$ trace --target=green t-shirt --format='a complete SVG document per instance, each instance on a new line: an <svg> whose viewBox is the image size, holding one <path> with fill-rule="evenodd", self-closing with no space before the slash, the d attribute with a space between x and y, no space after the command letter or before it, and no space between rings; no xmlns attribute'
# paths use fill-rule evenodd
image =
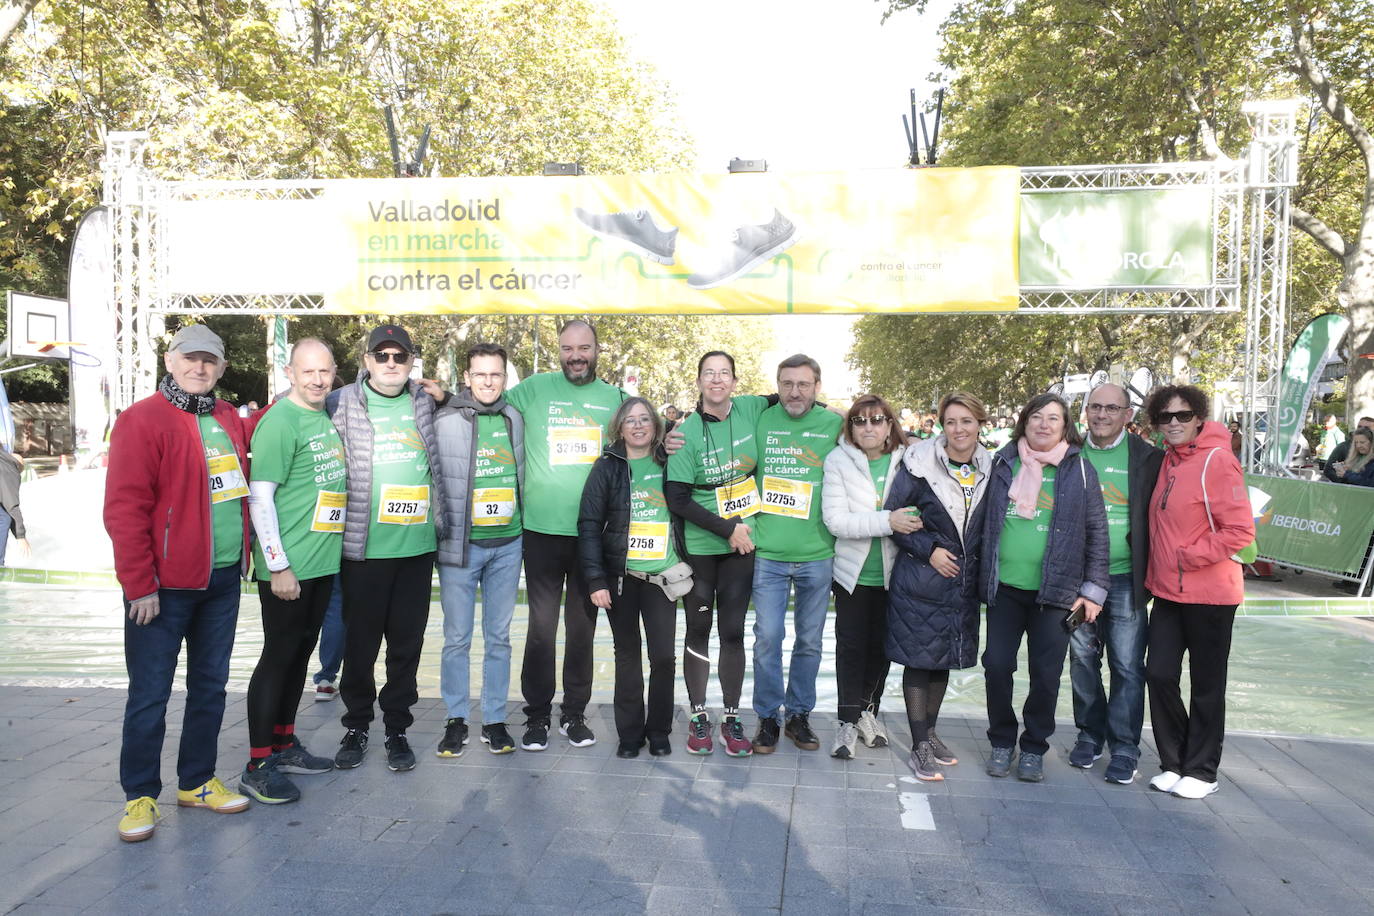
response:
<svg viewBox="0 0 1374 916"><path fill-rule="evenodd" d="M1043 480L1034 518L1026 519L1015 513L1015 501L1008 500L999 546L999 581L1004 584L1030 591L1038 591L1042 583L1043 559L1047 546L1054 502L1054 482L1057 468L1046 465L1043 469ZM1013 462L1013 477L1019 469L1020 464L1019 458Z"/></svg>
<svg viewBox="0 0 1374 916"><path fill-rule="evenodd" d="M859 573L857 584L861 585L881 587L885 585L882 552L882 539L876 537L871 539L870 547L864 564ZM886 454L869 461L870 474L877 494L876 509L881 509L883 504L883 495L891 462L890 456Z"/></svg>
<svg viewBox="0 0 1374 916"><path fill-rule="evenodd" d="M758 417L767 406L767 399L756 396L733 397L729 416L718 422L707 422L695 411L678 427L685 440L681 449L668 458L667 481L693 484L692 498L699 506L722 518L743 517L752 529L759 505L758 491L753 476L758 460L756 429ZM723 555L731 552L728 540L687 521L684 530L685 545L689 554L704 556Z"/></svg>
<svg viewBox="0 0 1374 916"><path fill-rule="evenodd" d="M664 469L651 457L629 459L631 475L630 502L630 526L626 567L629 569L653 574L659 573L680 562L671 535L671 518L663 491Z"/></svg>
<svg viewBox="0 0 1374 916"><path fill-rule="evenodd" d="M802 417L793 420L779 404L762 411L758 423L757 432L760 461L758 485L762 503L755 525L757 552L761 558L782 562L807 562L833 557L834 538L823 522L821 500L824 459L836 445L842 422L839 416L822 407L814 407Z"/></svg>
<svg viewBox="0 0 1374 916"><path fill-rule="evenodd" d="M477 417L475 469L471 497L471 540L480 540L514 537L522 533L521 512L516 461L505 416L480 413Z"/></svg>
<svg viewBox="0 0 1374 916"><path fill-rule="evenodd" d="M282 548L298 581L329 576L339 571L346 508L347 474L340 438L326 411L304 408L289 399L282 399L263 416L252 436L253 479L278 483L274 498ZM270 573L260 545L254 541L255 576L262 581L270 581Z"/></svg>
<svg viewBox="0 0 1374 916"><path fill-rule="evenodd" d="M553 535L575 536L581 494L591 467L609 441L609 422L625 396L621 389L596 379L584 385L572 385L560 371L532 375L507 392L506 399L522 413L525 424L525 460L524 529Z"/></svg>
<svg viewBox="0 0 1374 916"><path fill-rule="evenodd" d="M1106 509L1110 551L1110 574L1129 574L1132 570L1132 558L1127 538L1130 528L1128 463L1129 459L1128 434L1123 432L1115 446L1107 449L1097 449L1088 439L1082 451L1097 472Z"/></svg>
<svg viewBox="0 0 1374 916"><path fill-rule="evenodd" d="M381 395L364 382L363 386L369 418L373 426L373 460L369 526L365 559L413 557L436 551L434 515L440 508L433 503L432 477L427 453L415 422L413 400L407 391L391 398Z"/></svg>
<svg viewBox="0 0 1374 916"><path fill-rule="evenodd" d="M243 500L248 495L247 476L243 471L233 444L224 428L210 414L200 414L197 418L207 464L208 483L212 515L212 566L216 569L239 562L242 556L243 530Z"/></svg>

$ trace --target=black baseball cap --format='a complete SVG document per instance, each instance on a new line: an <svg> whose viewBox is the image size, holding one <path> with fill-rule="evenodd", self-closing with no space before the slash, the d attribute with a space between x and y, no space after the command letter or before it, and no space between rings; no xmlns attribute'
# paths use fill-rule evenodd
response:
<svg viewBox="0 0 1374 916"><path fill-rule="evenodd" d="M374 351L379 347L387 343L399 344L407 353L415 354L419 352L413 343L407 331L402 327L392 324L386 324L378 327L372 331L369 337L367 351Z"/></svg>

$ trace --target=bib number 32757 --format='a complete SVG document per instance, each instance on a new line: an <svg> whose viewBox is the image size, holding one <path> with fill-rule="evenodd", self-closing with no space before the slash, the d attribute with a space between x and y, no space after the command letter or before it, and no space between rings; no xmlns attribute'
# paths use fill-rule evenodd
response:
<svg viewBox="0 0 1374 916"><path fill-rule="evenodd" d="M811 509L813 484L809 482L769 476L764 476L762 494L762 513L795 518L809 518Z"/></svg>
<svg viewBox="0 0 1374 916"><path fill-rule="evenodd" d="M429 487L425 485L415 486L385 485L382 489L378 510L377 522L382 524L403 525L425 524L428 520L429 498Z"/></svg>

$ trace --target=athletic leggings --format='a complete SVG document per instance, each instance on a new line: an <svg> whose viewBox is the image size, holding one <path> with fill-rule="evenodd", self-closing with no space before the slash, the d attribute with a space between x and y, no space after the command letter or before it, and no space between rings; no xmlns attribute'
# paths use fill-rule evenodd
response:
<svg viewBox="0 0 1374 916"><path fill-rule="evenodd" d="M247 695L247 710L250 746L255 748L270 747L279 737L274 738L274 728L294 724L310 660L332 592L333 575L300 581L300 598L288 602L272 594L270 582L258 581L263 633L262 653L251 677Z"/></svg>
<svg viewBox="0 0 1374 916"><path fill-rule="evenodd" d="M686 621L683 670L693 715L705 711L707 684L710 670L709 641L714 616L718 624L720 645L717 666L725 715L736 715L740 704L745 665L745 619L752 592L754 554L731 553L719 555L688 555L687 560L693 571L693 588L683 599Z"/></svg>

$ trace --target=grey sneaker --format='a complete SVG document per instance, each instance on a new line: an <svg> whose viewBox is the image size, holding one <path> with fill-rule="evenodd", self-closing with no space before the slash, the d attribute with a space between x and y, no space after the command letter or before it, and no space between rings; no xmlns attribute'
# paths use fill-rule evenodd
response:
<svg viewBox="0 0 1374 916"><path fill-rule="evenodd" d="M1113 754L1105 772L1105 780L1124 785L1132 784L1137 774L1136 760L1126 755L1120 754Z"/></svg>
<svg viewBox="0 0 1374 916"><path fill-rule="evenodd" d="M949 747L943 743L934 730L930 729L928 733L928 741L936 764L943 766L950 766L957 765L958 759Z"/></svg>
<svg viewBox="0 0 1374 916"><path fill-rule="evenodd" d="M694 289L710 289L727 283L736 279L790 247L799 239L795 225L776 209L773 218L766 224L741 226L733 234L731 247L716 267L711 270L692 274L687 279L687 284Z"/></svg>
<svg viewBox="0 0 1374 916"><path fill-rule="evenodd" d="M945 778L939 770L929 741L918 743L913 749L908 759L907 764L917 779L924 781L941 781Z"/></svg>
<svg viewBox="0 0 1374 916"><path fill-rule="evenodd" d="M659 228L647 211L643 209L605 214L593 214L580 207L573 211L580 222L598 236L608 240L624 243L643 256L655 262L667 265L674 264L675 245L678 232L677 228L666 231Z"/></svg>
<svg viewBox="0 0 1374 916"><path fill-rule="evenodd" d="M1022 751L1017 766L1017 778L1022 781L1033 782L1043 782L1043 755Z"/></svg>
<svg viewBox="0 0 1374 916"><path fill-rule="evenodd" d="M298 801L302 795L299 790L278 768L279 758L274 754L252 769L246 767L241 775L239 785L240 792L251 797L262 804L275 805Z"/></svg>
<svg viewBox="0 0 1374 916"><path fill-rule="evenodd" d="M852 759L855 754L858 731L855 724L840 721L835 737L830 756L841 759Z"/></svg>
<svg viewBox="0 0 1374 916"><path fill-rule="evenodd" d="M1069 762L1071 766L1088 769L1102 756L1102 750L1100 746L1095 745L1090 741L1079 739L1071 751L1069 757Z"/></svg>
<svg viewBox="0 0 1374 916"><path fill-rule="evenodd" d="M1012 760L1015 754L1014 748L1005 748L993 747L986 768L987 774L994 777L1007 777L1010 773Z"/></svg>
<svg viewBox="0 0 1374 916"><path fill-rule="evenodd" d="M293 733L290 743L276 754L278 768L284 773L314 775L330 772L335 768L334 760L311 754Z"/></svg>
<svg viewBox="0 0 1374 916"><path fill-rule="evenodd" d="M887 734L881 723L877 718L875 713L869 710L864 710L860 714L857 726L859 739L867 746L871 748L888 746L889 742Z"/></svg>

